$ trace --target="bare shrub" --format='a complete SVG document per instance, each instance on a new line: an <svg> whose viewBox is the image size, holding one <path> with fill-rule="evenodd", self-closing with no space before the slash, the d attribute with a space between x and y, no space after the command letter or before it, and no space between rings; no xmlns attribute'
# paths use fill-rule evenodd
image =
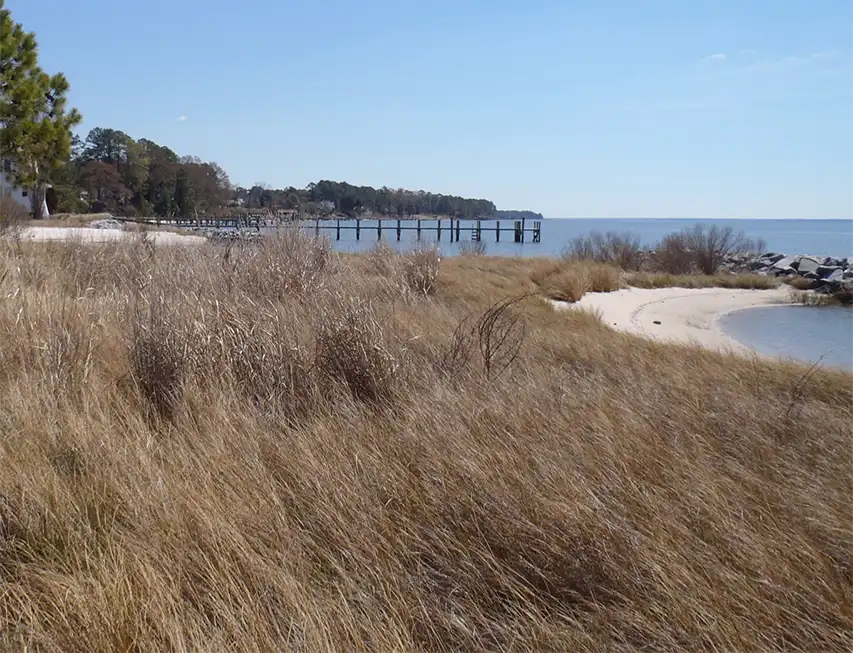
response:
<svg viewBox="0 0 853 653"><path fill-rule="evenodd" d="M638 236L629 232L622 233L612 232L603 233L593 232L586 236L581 236L572 240L564 251L564 256L570 260L593 261L610 264L625 270L639 270L642 258L642 250Z"/></svg>
<svg viewBox="0 0 853 653"><path fill-rule="evenodd" d="M467 367L477 346L474 327L469 317L462 319L456 327L449 341L438 358L437 365L439 372L449 378L457 378Z"/></svg>
<svg viewBox="0 0 853 653"><path fill-rule="evenodd" d="M733 254L758 254L765 248L764 242L754 240L747 237L744 232L736 232L732 227L726 226L700 224L692 228L688 233L688 241L695 257L696 267L703 273L709 275L716 274L727 257Z"/></svg>
<svg viewBox="0 0 853 653"><path fill-rule="evenodd" d="M478 338L479 350L482 357L485 375L488 381L498 377L515 361L521 350L525 335L525 325L523 317L516 309L519 304L526 299L526 295L504 299L492 305L478 320L474 328Z"/></svg>
<svg viewBox="0 0 853 653"><path fill-rule="evenodd" d="M765 243L759 239L749 239L744 232L737 232L731 227L718 225L698 224L693 227L666 236L656 249L655 260L657 269L672 274L686 274L697 272L707 275L715 275L729 256L736 255L757 255L766 247Z"/></svg>
<svg viewBox="0 0 853 653"><path fill-rule="evenodd" d="M394 387L399 363L386 345L383 328L372 307L368 303L357 297L348 298L334 297L324 309L316 327L316 340L315 351L317 368L330 378L342 382L356 399L373 404L386 403L394 397Z"/></svg>
<svg viewBox="0 0 853 653"><path fill-rule="evenodd" d="M487 245L485 241L481 240L471 240L469 241L464 241L459 244L458 250L460 255L465 256L481 256L487 254Z"/></svg>
<svg viewBox="0 0 853 653"><path fill-rule="evenodd" d="M404 256L403 271L405 281L409 288L416 293L423 295L434 295L437 289L440 258L438 250L434 247L421 247L410 252Z"/></svg>
<svg viewBox="0 0 853 653"><path fill-rule="evenodd" d="M666 235L654 251L654 268L662 272L674 275L685 275L694 272L696 264L687 233L680 232Z"/></svg>

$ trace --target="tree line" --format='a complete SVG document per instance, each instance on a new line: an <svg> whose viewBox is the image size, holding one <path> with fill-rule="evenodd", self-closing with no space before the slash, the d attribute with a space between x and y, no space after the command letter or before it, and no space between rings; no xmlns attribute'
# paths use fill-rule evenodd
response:
<svg viewBox="0 0 853 653"><path fill-rule="evenodd" d="M257 184L249 189L239 187L234 190L234 203L249 209L289 210L312 215L320 215L336 213L352 217L369 214L395 216L399 217L422 214L447 215L466 218L485 217L495 214L495 205L490 200L462 198L458 196L383 187L378 189L368 186L357 186L344 182L321 180L302 189L291 187L283 189L274 189L264 184Z"/></svg>
<svg viewBox="0 0 853 653"><path fill-rule="evenodd" d="M91 130L85 140L73 137L70 157L57 170L47 194L48 207L53 212L108 212L129 217L144 216L175 217L217 212L229 204L233 192L228 175L218 164L190 156L181 157L169 148L144 138L136 140L119 130L99 127Z"/></svg>
<svg viewBox="0 0 853 653"><path fill-rule="evenodd" d="M278 190L260 182L249 188L233 187L225 170L215 162L205 162L194 156L180 156L168 148L147 139L136 140L119 130L99 127L91 130L85 140L73 137L70 158L54 172L52 186L47 189L47 203L51 212L108 212L129 217L140 216L179 217L225 214L255 210L311 216L341 214L351 217L373 215L405 216L423 214L447 215L465 218L487 217L497 213L492 201L418 191L352 185L345 182L322 180L302 188L288 187Z"/></svg>
<svg viewBox="0 0 853 653"><path fill-rule="evenodd" d="M444 215L462 218L494 217L497 212L493 201L386 187L357 186L343 182L323 180L303 188L286 187L277 190L261 182L249 188L233 187L224 168L193 156L181 156L165 146L144 138L137 140L119 130L102 127L93 128L83 140L72 132L82 119L78 111L65 105L69 84L63 74L49 75L38 66L38 49L34 35L15 22L0 0L0 152L11 164L4 172L19 188L31 190L33 217L40 218L45 202L51 213L107 212L124 216L184 217L198 215L216 215L255 210L301 215L391 216Z"/></svg>

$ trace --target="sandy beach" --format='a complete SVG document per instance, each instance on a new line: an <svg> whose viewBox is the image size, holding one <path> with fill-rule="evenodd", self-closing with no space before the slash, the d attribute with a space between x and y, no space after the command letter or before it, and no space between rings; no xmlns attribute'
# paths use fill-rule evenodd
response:
<svg viewBox="0 0 853 653"><path fill-rule="evenodd" d="M720 288L693 289L677 288L649 289L631 288L608 293L588 293L576 304L554 303L560 308L570 310L578 308L596 311L600 313L605 324L619 330L662 341L693 343L718 350L751 351L725 334L718 326L718 321L721 316L732 311L761 306L790 304L788 289L754 290L724 289Z"/></svg>
<svg viewBox="0 0 853 653"><path fill-rule="evenodd" d="M63 240L79 239L86 242L106 242L134 237L134 232L117 229L99 229L80 227L30 227L23 230L21 236L22 240L36 241ZM150 231L149 234L153 237L156 244L161 245L184 245L205 243L206 239L200 236L186 235L170 232Z"/></svg>

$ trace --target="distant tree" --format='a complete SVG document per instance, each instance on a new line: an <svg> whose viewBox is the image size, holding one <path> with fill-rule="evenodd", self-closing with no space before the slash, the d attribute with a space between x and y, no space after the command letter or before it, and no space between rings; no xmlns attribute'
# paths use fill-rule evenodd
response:
<svg viewBox="0 0 853 653"><path fill-rule="evenodd" d="M37 65L37 45L34 34L25 32L20 24L13 22L10 11L4 8L4 1L0 0L0 152L13 160L15 165L11 174L18 186L32 189L31 195L34 218L41 218L46 189L53 172L69 159L71 152L72 128L82 120L76 109L66 110L66 94L70 86L62 74L48 75Z"/></svg>
<svg viewBox="0 0 853 653"><path fill-rule="evenodd" d="M124 185L121 175L115 167L102 161L93 160L84 165L80 172L79 183L86 192L93 203L93 208L98 211L105 210L115 213L120 212L131 196L131 191Z"/></svg>
<svg viewBox="0 0 853 653"><path fill-rule="evenodd" d="M196 209L195 194L193 184L189 174L185 168L182 167L177 170L175 181L174 204L178 216L190 216L194 214Z"/></svg>
<svg viewBox="0 0 853 653"><path fill-rule="evenodd" d="M96 127L89 132L83 148L82 157L85 161L100 161L114 166L117 170L121 171L122 165L126 161L128 144L132 140L128 135L121 131L109 128Z"/></svg>

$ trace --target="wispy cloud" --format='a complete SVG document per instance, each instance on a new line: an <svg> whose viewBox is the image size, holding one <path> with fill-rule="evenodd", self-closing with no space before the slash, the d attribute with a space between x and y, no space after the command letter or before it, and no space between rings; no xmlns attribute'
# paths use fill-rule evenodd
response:
<svg viewBox="0 0 853 653"><path fill-rule="evenodd" d="M727 57L725 53L715 53L704 57L703 61L724 61Z"/></svg>
<svg viewBox="0 0 853 653"><path fill-rule="evenodd" d="M832 51L823 51L805 55L791 55L774 59L769 58L756 61L745 68L745 72L750 73L770 73L781 72L792 70L804 69L812 64L824 64L835 58L835 53Z"/></svg>
<svg viewBox="0 0 853 653"><path fill-rule="evenodd" d="M183 121L187 121L187 117L186 115L182 115L178 117L178 121L185 122Z"/></svg>

